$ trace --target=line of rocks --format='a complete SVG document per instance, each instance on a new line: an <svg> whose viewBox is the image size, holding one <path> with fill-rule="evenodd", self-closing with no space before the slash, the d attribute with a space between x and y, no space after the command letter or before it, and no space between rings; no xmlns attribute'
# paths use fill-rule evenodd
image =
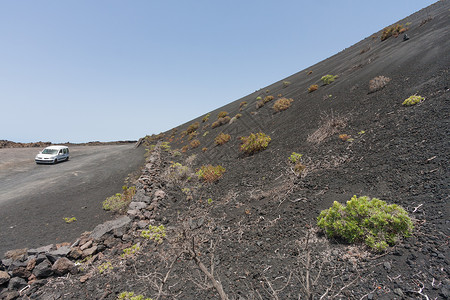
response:
<svg viewBox="0 0 450 300"><path fill-rule="evenodd" d="M157 209L161 202L167 196L161 188L160 170L161 166L160 150L157 146L148 158L136 185L136 193L128 209L127 214L114 220L108 221L95 227L93 231L82 234L80 238L72 244L68 243L53 244L35 249L19 249L7 251L0 263L0 300L12 300L24 296L22 299L29 299L38 297L38 289L46 284L50 277L64 276L69 273L73 275L79 273L79 265L87 262L92 263L103 258L105 250L118 254L125 248L132 244L135 232L146 227L157 219ZM93 271L80 277L81 283L93 276Z"/></svg>

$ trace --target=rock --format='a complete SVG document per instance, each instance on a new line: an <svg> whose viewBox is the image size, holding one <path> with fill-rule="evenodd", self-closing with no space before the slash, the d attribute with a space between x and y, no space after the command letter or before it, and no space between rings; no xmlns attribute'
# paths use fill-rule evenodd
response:
<svg viewBox="0 0 450 300"><path fill-rule="evenodd" d="M10 277L8 273L4 271L0 271L0 285L1 285L9 281L10 279Z"/></svg>
<svg viewBox="0 0 450 300"><path fill-rule="evenodd" d="M139 229L143 229L147 227L149 225L149 221L145 220L140 220L142 221L137 222L137 226Z"/></svg>
<svg viewBox="0 0 450 300"><path fill-rule="evenodd" d="M7 268L13 263L13 260L11 259L4 259L0 261L2 262L1 263Z"/></svg>
<svg viewBox="0 0 450 300"><path fill-rule="evenodd" d="M131 202L129 206L129 209L132 210L139 210L144 209L147 205L147 203L143 202Z"/></svg>
<svg viewBox="0 0 450 300"><path fill-rule="evenodd" d="M52 267L51 263L47 260L45 260L40 263L34 268L33 273L36 277L40 278L47 277L53 274Z"/></svg>
<svg viewBox="0 0 450 300"><path fill-rule="evenodd" d="M0 294L0 299L5 300L12 300L17 299L20 295L18 291L7 291L5 292Z"/></svg>
<svg viewBox="0 0 450 300"><path fill-rule="evenodd" d="M161 200L165 198L166 194L163 190L157 190L156 192L155 190L154 197L157 198L159 200Z"/></svg>
<svg viewBox="0 0 450 300"><path fill-rule="evenodd" d="M391 271L391 264L388 262L384 262L383 265L385 269L389 271L390 269Z"/></svg>
<svg viewBox="0 0 450 300"><path fill-rule="evenodd" d="M112 237L107 238L104 242L103 242L106 247L111 248L115 246L118 242L119 241Z"/></svg>
<svg viewBox="0 0 450 300"><path fill-rule="evenodd" d="M76 260L82 257L82 253L83 253L81 249L77 247L73 248L72 248L68 255L68 257L73 259Z"/></svg>
<svg viewBox="0 0 450 300"><path fill-rule="evenodd" d="M73 262L68 259L69 258L63 257L61 258L60 258L53 264L52 269L55 274L60 275L58 276L64 275L70 272L71 274L75 273L76 268Z"/></svg>
<svg viewBox="0 0 450 300"><path fill-rule="evenodd" d="M27 268L22 266L20 267L16 267L11 270L12 277L28 278L31 274L31 271L27 270Z"/></svg>
<svg viewBox="0 0 450 300"><path fill-rule="evenodd" d="M65 257L71 250L70 246L63 246L58 249L53 251L47 253L53 256Z"/></svg>
<svg viewBox="0 0 450 300"><path fill-rule="evenodd" d="M367 299L369 300L373 300L374 298L374 294L372 293L370 293L367 295Z"/></svg>
<svg viewBox="0 0 450 300"><path fill-rule="evenodd" d="M401 297L403 297L403 295L404 295L402 290L400 288L396 288L393 290L394 294L395 294Z"/></svg>
<svg viewBox="0 0 450 300"><path fill-rule="evenodd" d="M90 236L91 238L95 240L99 240L103 235L109 232L114 229L123 227L127 225L131 222L131 220L128 216L124 216L115 220L109 221L106 222L95 227Z"/></svg>
<svg viewBox="0 0 450 300"><path fill-rule="evenodd" d="M92 240L90 240L85 243L81 245L80 250L83 251L88 248L92 246L93 243Z"/></svg>
<svg viewBox="0 0 450 300"><path fill-rule="evenodd" d="M82 255L82 257L86 257L94 254L97 252L97 246L95 245L90 248L83 250Z"/></svg>
<svg viewBox="0 0 450 300"><path fill-rule="evenodd" d="M27 282L22 278L18 277L14 277L9 280L8 289L11 290L19 290L27 285Z"/></svg>
<svg viewBox="0 0 450 300"><path fill-rule="evenodd" d="M4 259L12 259L14 262L14 260L18 260L21 258L26 257L28 248L23 248L25 249L20 249L10 250L4 253Z"/></svg>
<svg viewBox="0 0 450 300"><path fill-rule="evenodd" d="M127 213L127 215L133 218L133 219L138 217L139 213L140 214L139 210L128 210Z"/></svg>
<svg viewBox="0 0 450 300"><path fill-rule="evenodd" d="M116 238L120 238L122 237L124 233L122 229L123 228L116 228L118 229L114 229L113 232L113 236Z"/></svg>

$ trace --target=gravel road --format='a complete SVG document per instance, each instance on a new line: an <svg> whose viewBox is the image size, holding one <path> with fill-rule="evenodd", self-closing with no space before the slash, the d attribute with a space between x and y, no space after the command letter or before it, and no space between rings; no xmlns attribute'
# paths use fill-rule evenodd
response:
<svg viewBox="0 0 450 300"><path fill-rule="evenodd" d="M70 242L83 232L92 230L96 225L114 217L109 213L102 210L101 203L106 197L120 191L126 177L131 173L138 170L144 162L144 148L133 149L133 145L109 145L107 146L76 146L70 148L70 160L53 165L38 165L34 163L34 158L40 149L34 148L16 148L0 149L0 258L6 250L18 248L33 248L53 243ZM76 217L77 221L69 224L64 223L63 217Z"/></svg>

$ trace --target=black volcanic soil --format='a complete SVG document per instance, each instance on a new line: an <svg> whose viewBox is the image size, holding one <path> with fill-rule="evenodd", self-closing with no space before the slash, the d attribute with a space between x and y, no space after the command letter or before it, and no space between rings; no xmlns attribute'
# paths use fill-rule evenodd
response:
<svg viewBox="0 0 450 300"><path fill-rule="evenodd" d="M160 176L150 186L139 183L138 187L153 192L160 187L168 196L151 212L153 224L167 227L167 237L161 245L139 237L139 230L127 232L136 236L133 240L123 238L77 275L50 280L42 288L23 298L50 299L117 299L119 292L130 291L157 299L219 299L219 294L199 267L200 260L220 283L229 299L307 299L309 290L312 299L446 299L450 296L449 241L449 89L450 35L448 14L450 1L442 1L399 22L411 22L408 41L392 37L381 43L378 33L330 58L285 79L291 83L286 88L281 81L212 112L209 121L202 123L202 117L165 134L163 141L170 141L171 150L180 149L191 142L180 133L195 121L201 122L198 131L199 148L190 149L178 156L157 147L155 152L161 155L158 166L152 171ZM414 220L415 230L412 237L383 253L373 253L361 245L351 245L325 238L316 228L316 219L321 210L329 207L334 201L345 202L354 195L375 197L403 206ZM204 164L223 165L226 169L224 176L215 184L202 184L195 179L174 181L164 175L173 161L188 165L194 170ZM267 149L251 156L245 156L239 151L240 137L260 130L273 138ZM279 95L295 99L287 111L273 113L273 100L260 109L255 108L256 96ZM310 140L315 131L331 118L346 120L345 125L319 143ZM239 103L248 102L239 120L213 129L207 125L215 121L218 111L228 111L232 117L239 112ZM300 178L294 175L287 158L294 151L302 154L306 169ZM380 75L392 78L385 88L374 93L368 93L369 80ZM120 256L120 249L141 242L140 252L126 258ZM403 100L416 93L426 98L423 102L411 107L402 106ZM214 139L219 132L229 133L232 140L221 146L215 146ZM327 74L340 75L335 82L326 86L320 85L320 77ZM96 266L109 261L114 268L100 274ZM349 134L354 141L341 141L339 134ZM308 93L307 88L312 84L319 84L318 91ZM88 274L89 279L82 283L79 278ZM306 285L308 275L311 280L311 286Z"/></svg>

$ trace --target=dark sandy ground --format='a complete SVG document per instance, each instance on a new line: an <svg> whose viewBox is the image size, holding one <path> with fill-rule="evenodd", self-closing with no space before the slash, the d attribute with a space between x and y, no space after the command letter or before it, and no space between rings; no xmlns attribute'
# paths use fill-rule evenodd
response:
<svg viewBox="0 0 450 300"><path fill-rule="evenodd" d="M166 133L162 139L170 143L170 152L155 148L161 157L151 171L154 176L151 183L137 183L138 187L152 195L156 189L163 189L167 195L161 203L148 212L154 225L163 224L167 229L167 237L161 245L142 238L135 222L125 236L117 233L113 243L95 261L85 264L80 274L50 280L38 290L34 289L22 299L116 299L121 292L127 291L158 299L219 299L217 281L223 287L224 299L444 299L450 296L449 241L449 90L450 36L448 16L450 1L442 1L399 22L403 24L410 22L407 41L393 37L381 42L379 32L328 59L212 112L209 121L202 123L203 116ZM414 220L415 228L414 235L383 253L375 253L360 245L348 245L338 240L329 240L316 229L316 219L321 210L329 207L333 201L346 202L354 195L374 197L403 206ZM206 164L221 165L227 169L222 178L215 184L202 184L193 178L174 181L165 174L174 161L194 169ZM259 131L269 134L272 139L267 150L246 157L239 151L240 137ZM273 113L273 101L256 110L256 96L279 95L294 99L291 108L279 113ZM346 121L344 125L318 143L311 140L317 130L332 117ZM185 148L191 142L181 132L197 120L200 124L197 137L201 145L178 155L172 150ZM302 154L306 170L300 177L294 176L287 158L294 151ZM231 124L210 128L219 111L226 111L232 116L241 113L242 117ZM391 79L384 89L369 94L369 81L380 74ZM402 106L403 100L416 93L426 98L423 102L411 107ZM221 132L231 134L231 141L221 146L216 146L213 139ZM141 250L127 257L120 256L123 249L139 242ZM326 74L339 75L338 79L330 85L322 86L319 78ZM199 260L215 279L216 288L200 268ZM344 142L339 137L340 133L350 135L353 141ZM319 84L318 90L309 94L307 90L311 84ZM97 267L108 262L112 268L103 272ZM239 106L243 100L249 103L240 113Z"/></svg>

